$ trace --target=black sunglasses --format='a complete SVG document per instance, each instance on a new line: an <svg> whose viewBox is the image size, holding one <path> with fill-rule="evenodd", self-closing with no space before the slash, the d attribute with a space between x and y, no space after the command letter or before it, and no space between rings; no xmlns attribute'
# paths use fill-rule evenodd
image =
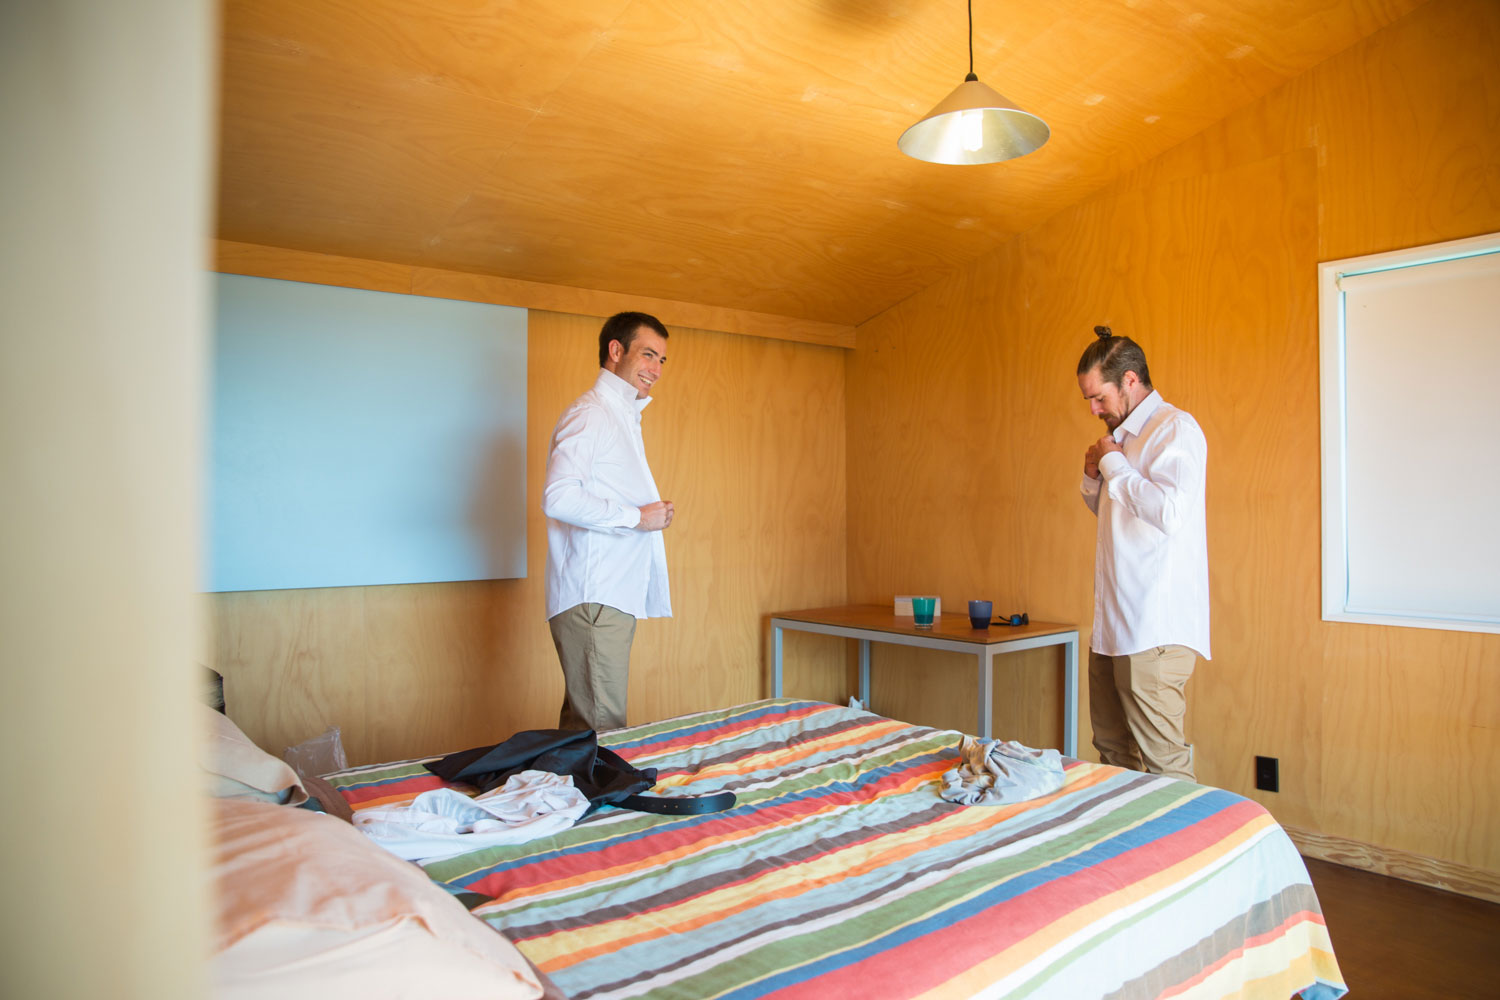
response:
<svg viewBox="0 0 1500 1000"><path fill-rule="evenodd" d="M1029 617L1027 613L1021 613L1019 614L1013 614L1007 619L998 619L992 622L993 625L1008 626L1021 626L1029 624Z"/></svg>

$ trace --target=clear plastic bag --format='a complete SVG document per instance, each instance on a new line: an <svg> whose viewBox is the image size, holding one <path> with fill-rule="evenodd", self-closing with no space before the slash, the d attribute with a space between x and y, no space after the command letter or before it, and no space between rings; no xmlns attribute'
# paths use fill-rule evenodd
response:
<svg viewBox="0 0 1500 1000"><path fill-rule="evenodd" d="M339 728L333 725L320 735L285 749L283 758L303 780L346 769L348 765Z"/></svg>

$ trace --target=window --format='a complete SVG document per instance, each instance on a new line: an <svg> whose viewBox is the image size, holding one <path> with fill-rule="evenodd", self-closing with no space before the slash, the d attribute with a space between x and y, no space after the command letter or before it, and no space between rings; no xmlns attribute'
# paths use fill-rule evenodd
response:
<svg viewBox="0 0 1500 1000"><path fill-rule="evenodd" d="M1323 619L1328 620L1500 633L1500 233L1487 236L1320 264L1319 270L1323 512Z"/></svg>

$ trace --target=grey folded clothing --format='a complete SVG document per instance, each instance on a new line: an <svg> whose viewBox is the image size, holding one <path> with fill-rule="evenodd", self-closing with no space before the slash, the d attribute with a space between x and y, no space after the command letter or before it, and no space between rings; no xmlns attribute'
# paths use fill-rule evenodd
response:
<svg viewBox="0 0 1500 1000"><path fill-rule="evenodd" d="M960 744L962 763L944 774L941 796L946 801L969 805L1001 805L1023 801L1051 793L1062 786L1064 778L1060 754L1056 749L1032 749L1013 741L984 740L964 735Z"/></svg>

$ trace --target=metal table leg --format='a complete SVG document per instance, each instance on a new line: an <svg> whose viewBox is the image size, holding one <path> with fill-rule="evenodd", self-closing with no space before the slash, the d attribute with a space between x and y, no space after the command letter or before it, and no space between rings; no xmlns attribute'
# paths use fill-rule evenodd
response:
<svg viewBox="0 0 1500 1000"><path fill-rule="evenodd" d="M783 683L783 629L779 626L773 625L773 683L772 696L776 698L782 697Z"/></svg>
<svg viewBox="0 0 1500 1000"><path fill-rule="evenodd" d="M1078 754L1077 740L1078 730L1078 668L1079 654L1077 633L1073 633L1073 637L1064 643L1065 666L1064 721L1064 752L1067 756L1076 758Z"/></svg>
<svg viewBox="0 0 1500 1000"><path fill-rule="evenodd" d="M979 666L978 695L979 701L978 724L978 735L983 739L992 739L993 680L993 664L994 650L990 647L984 647L978 654Z"/></svg>
<svg viewBox="0 0 1500 1000"><path fill-rule="evenodd" d="M870 658L871 654L870 643L869 639L859 639L859 699L861 704L866 711L870 711Z"/></svg>

